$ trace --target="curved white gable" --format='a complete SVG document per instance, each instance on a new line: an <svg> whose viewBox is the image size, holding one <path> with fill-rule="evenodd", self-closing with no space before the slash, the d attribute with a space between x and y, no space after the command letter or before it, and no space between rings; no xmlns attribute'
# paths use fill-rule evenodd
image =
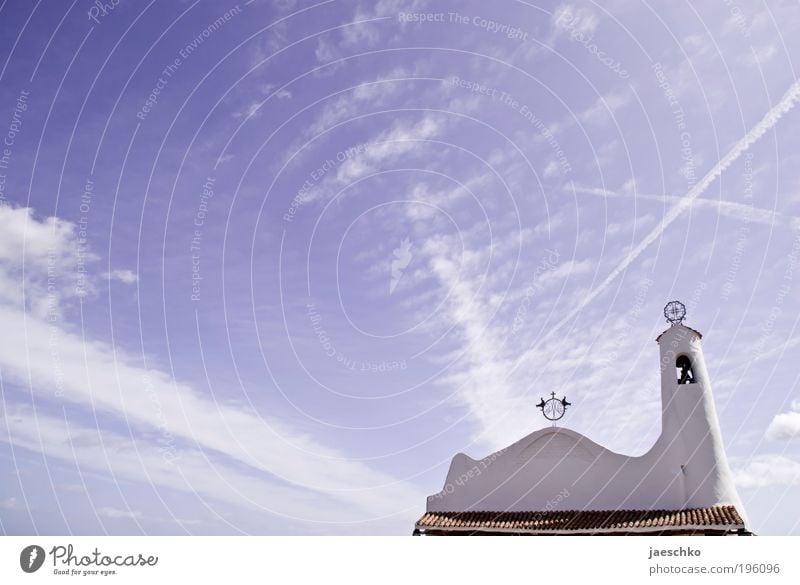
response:
<svg viewBox="0 0 800 585"><path fill-rule="evenodd" d="M701 333L682 325L675 325L659 336L661 363L662 433L649 452L639 457L629 457L608 450L580 434L565 428L545 428L534 432L504 449L478 461L460 453L453 458L443 491L427 498L428 512L479 510L495 511L595 510L624 509L682 509L731 504L744 516L744 511L733 483L724 450L700 341ZM675 363L680 354L690 357L696 384L678 384Z"/></svg>

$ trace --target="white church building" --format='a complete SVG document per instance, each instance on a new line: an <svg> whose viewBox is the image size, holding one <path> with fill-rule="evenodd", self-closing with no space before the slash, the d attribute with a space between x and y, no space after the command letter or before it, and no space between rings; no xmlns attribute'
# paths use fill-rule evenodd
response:
<svg viewBox="0 0 800 585"><path fill-rule="evenodd" d="M645 455L633 457L618 454L569 429L553 426L537 430L508 447L479 461L459 452L452 460L443 490L427 498L426 512L415 524L414 535L479 535L502 534L533 535L583 534L596 535L750 535L741 501L735 488L724 448L701 343L702 333L682 324L686 308L674 300L664 311L672 325L657 338L660 354L662 416L661 435ZM538 404L548 418L561 416L568 403L554 398Z"/></svg>

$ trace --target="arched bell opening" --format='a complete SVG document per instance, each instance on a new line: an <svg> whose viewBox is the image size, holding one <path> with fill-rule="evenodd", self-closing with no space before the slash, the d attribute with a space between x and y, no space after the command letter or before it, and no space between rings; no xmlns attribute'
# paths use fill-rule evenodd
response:
<svg viewBox="0 0 800 585"><path fill-rule="evenodd" d="M697 382L693 371L691 359L686 355L677 356L676 365L677 384L693 384Z"/></svg>

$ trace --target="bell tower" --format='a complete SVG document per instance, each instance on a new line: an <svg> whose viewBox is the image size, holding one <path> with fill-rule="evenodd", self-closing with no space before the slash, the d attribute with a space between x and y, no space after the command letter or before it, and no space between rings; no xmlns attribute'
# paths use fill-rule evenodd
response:
<svg viewBox="0 0 800 585"><path fill-rule="evenodd" d="M723 503L735 505L739 511L743 509L736 491L725 453L708 373L701 344L702 334L683 324L686 308L676 300L665 306L664 312L671 326L658 337L660 356L662 412L662 434L653 450L661 453L664 464L672 467L678 478L684 506L709 506Z"/></svg>

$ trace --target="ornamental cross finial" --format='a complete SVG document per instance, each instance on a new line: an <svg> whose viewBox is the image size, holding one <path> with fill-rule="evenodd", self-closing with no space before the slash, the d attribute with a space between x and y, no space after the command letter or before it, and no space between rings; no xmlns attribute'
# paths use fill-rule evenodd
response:
<svg viewBox="0 0 800 585"><path fill-rule="evenodd" d="M572 404L567 401L565 396L561 399L557 399L555 396L555 392L551 392L551 396L548 400L541 399L539 404L537 404L537 408L541 409L544 417L551 421L556 421L563 418L566 408Z"/></svg>
<svg viewBox="0 0 800 585"><path fill-rule="evenodd" d="M672 325L681 324L685 317L686 313L686 308L684 304L678 301L670 301L664 308L664 315L667 321Z"/></svg>

